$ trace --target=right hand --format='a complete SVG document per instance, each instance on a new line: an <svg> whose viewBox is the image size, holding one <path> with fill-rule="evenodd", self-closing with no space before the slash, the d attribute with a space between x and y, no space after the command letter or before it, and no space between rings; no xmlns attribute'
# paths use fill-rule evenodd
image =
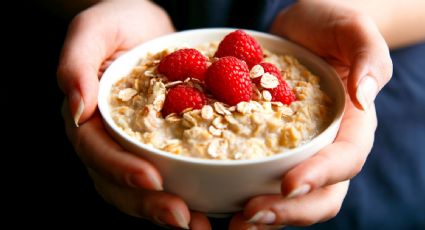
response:
<svg viewBox="0 0 425 230"><path fill-rule="evenodd" d="M166 13L160 8L148 1L132 0L106 1L97 4L77 15L71 23L67 35L62 52L58 69L58 81L61 88L67 96L63 109L63 113L67 134L79 156L86 166L95 184L97 190L104 199L122 211L133 216L149 219L157 224L196 229L210 229L208 219L202 214L189 211L187 206L182 199L174 195L162 192L162 179L158 171L151 163L126 151L109 136L104 127L97 109L98 77L109 64L121 53L143 42L158 36L174 31L172 24Z"/></svg>

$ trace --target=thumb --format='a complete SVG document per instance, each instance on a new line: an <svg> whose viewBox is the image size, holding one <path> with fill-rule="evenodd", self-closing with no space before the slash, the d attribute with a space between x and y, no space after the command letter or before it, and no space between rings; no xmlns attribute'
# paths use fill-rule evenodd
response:
<svg viewBox="0 0 425 230"><path fill-rule="evenodd" d="M58 83L60 87L66 95L74 121L77 126L85 121L93 114L96 109L97 103L98 86L99 82L98 77L98 71L103 61L110 53L107 47L110 42L107 35L97 26L92 17L89 17L83 12L71 22L65 42L62 51L57 73Z"/></svg>
<svg viewBox="0 0 425 230"><path fill-rule="evenodd" d="M390 79L392 75L392 63L388 47L384 39L378 30L376 26L374 26L370 20L363 20L363 24L369 24L369 26L364 26L365 30L358 32L365 34L359 35L360 40L352 42L353 55L351 55L350 60L352 64L347 83L347 87L351 100L358 109L367 110L373 103L378 93Z"/></svg>

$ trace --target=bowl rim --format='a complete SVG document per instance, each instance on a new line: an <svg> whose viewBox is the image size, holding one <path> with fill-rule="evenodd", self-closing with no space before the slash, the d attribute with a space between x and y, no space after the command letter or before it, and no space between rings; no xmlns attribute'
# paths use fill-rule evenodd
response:
<svg viewBox="0 0 425 230"><path fill-rule="evenodd" d="M218 33L223 34L231 32L239 28L204 28L202 29L193 29L181 31L161 36L138 45L129 50L115 60L104 72L101 77L99 82L98 101L98 106L103 122L122 138L145 151L149 151L154 154L177 161L199 165L222 166L235 166L242 165L259 164L287 158L304 151L317 142L319 142L334 128L339 129L339 127L346 105L346 95L342 80L334 69L320 57L303 47L295 43L278 36L258 31L243 29L248 34L265 39L273 40L289 44L293 48L310 56L322 66L326 68L331 74L336 76L339 87L338 91L343 91L341 101L341 106L336 109L334 118L325 129L311 140L293 149L289 149L283 154L277 154L257 159L223 160L205 159L173 154L153 147L141 142L129 135L114 122L110 113L110 109L109 97L103 99L101 91L110 90L112 85L105 85L105 76L107 77L111 69L123 58L134 52L140 52L141 49L146 49L153 43L157 43L171 38L177 36L186 36L191 34L202 35L213 33Z"/></svg>

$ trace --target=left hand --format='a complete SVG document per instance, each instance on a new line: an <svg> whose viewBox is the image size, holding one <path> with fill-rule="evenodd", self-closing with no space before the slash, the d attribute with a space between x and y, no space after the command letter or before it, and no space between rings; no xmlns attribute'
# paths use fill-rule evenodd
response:
<svg viewBox="0 0 425 230"><path fill-rule="evenodd" d="M374 22L366 15L340 2L328 0L329 1L299 1L287 9L283 10L276 18L272 27L271 32L287 38L309 49L326 60L333 66L346 84L349 97L340 128L334 143L324 148L311 158L298 165L283 176L282 181L282 195L266 195L253 198L246 204L243 212L234 216L230 225L230 229L247 229L252 226L261 229L276 229L284 225L304 226L327 220L335 216L339 211L348 188L348 181L360 172L372 147L377 121L373 102L378 92L390 79L392 72L392 64L387 45Z"/></svg>

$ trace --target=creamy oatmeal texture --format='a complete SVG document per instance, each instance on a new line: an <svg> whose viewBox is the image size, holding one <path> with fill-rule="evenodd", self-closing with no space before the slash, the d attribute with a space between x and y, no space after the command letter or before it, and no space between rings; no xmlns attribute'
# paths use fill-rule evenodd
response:
<svg viewBox="0 0 425 230"><path fill-rule="evenodd" d="M165 50L156 54L151 54L141 60L131 73L113 85L110 100L113 120L129 135L144 143L173 154L206 159L230 160L247 159L256 159L278 154L284 154L287 150L301 145L309 141L325 129L331 120L331 99L320 89L319 77L315 76L293 57L288 55L280 55L264 50L264 61L272 63L282 71L282 76L293 90L297 99L288 106L278 102L271 102L272 97L268 89L275 87L278 81L273 75L266 73L260 65L255 65L250 72L250 78L261 77L262 92L255 88L253 99L248 102L241 102L234 106L229 106L216 100L204 90L196 79L188 79L184 82L180 81L169 82L164 76L157 74L156 69L161 59L174 50ZM170 114L163 119L161 111L168 89L182 83L189 84L206 93L210 102L201 109L194 110L188 109L181 114ZM217 47L216 42L206 45L195 47L212 61Z"/></svg>

